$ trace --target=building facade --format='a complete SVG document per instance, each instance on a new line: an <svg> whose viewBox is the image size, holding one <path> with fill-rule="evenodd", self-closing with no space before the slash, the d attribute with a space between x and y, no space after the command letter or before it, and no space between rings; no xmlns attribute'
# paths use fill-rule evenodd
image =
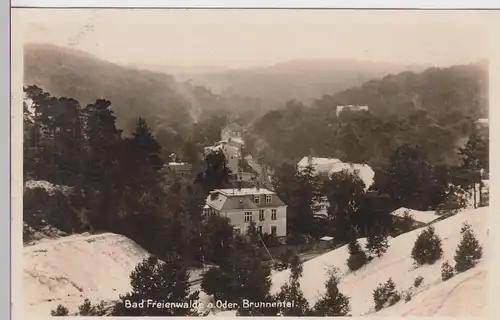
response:
<svg viewBox="0 0 500 320"><path fill-rule="evenodd" d="M287 206L275 193L267 189L257 187L253 188L217 189L211 192L207 198L204 212L204 216L217 215L228 218L233 226L234 232L238 234L244 234L248 228L251 222L255 222L257 230L262 234L268 234L273 235L279 238L285 237L287 233L286 225L287 217Z"/></svg>
<svg viewBox="0 0 500 320"><path fill-rule="evenodd" d="M167 173L168 172L172 172L179 176L184 177L188 177L192 176L192 165L188 163L182 162L170 162L164 166Z"/></svg>

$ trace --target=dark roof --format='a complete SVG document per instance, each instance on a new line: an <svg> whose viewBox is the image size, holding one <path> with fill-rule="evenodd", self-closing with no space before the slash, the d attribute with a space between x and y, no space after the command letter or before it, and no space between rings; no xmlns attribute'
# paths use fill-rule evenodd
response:
<svg viewBox="0 0 500 320"><path fill-rule="evenodd" d="M259 208L253 201L252 202L248 196L240 196L238 197L228 197L222 207L221 210L228 210L241 209L256 210Z"/></svg>
<svg viewBox="0 0 500 320"><path fill-rule="evenodd" d="M260 200L258 204L254 202L254 194L239 194L233 195L222 193L216 191L207 197L207 204L217 210L257 210L261 208L274 208L287 205L275 194L271 194L268 190L263 189L263 194L260 194ZM265 191L267 195L271 195L271 203L265 203L266 197ZM235 192L238 192L236 188Z"/></svg>

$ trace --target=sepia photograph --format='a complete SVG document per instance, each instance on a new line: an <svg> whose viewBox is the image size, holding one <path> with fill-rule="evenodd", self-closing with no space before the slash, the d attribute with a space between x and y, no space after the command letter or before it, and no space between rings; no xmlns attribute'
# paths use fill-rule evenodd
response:
<svg viewBox="0 0 500 320"><path fill-rule="evenodd" d="M489 152L489 54L485 12L448 10L164 9L83 9L13 8L17 65L11 68L20 80L12 113L18 115L22 170L18 180L23 212L15 217L22 232L21 298L15 305L27 318L58 316L146 316L229 317L245 316L342 317L485 317L489 311Z"/></svg>

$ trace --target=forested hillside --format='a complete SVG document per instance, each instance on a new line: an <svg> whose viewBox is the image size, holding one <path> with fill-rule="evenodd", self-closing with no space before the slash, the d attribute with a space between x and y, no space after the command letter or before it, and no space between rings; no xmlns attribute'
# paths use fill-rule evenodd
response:
<svg viewBox="0 0 500 320"><path fill-rule="evenodd" d="M253 134L247 138L250 144L268 160L276 165L285 161L296 161L311 152L317 156L337 157L344 161L375 164L386 163L396 147L404 142L419 144L428 152L430 160L437 164L458 164L456 149L464 144L473 127L473 121L488 115L488 74L484 64L473 64L442 69L432 68L420 73L405 72L395 75L389 75L380 80L372 80L359 87L350 89L331 96L325 96L317 101L313 107L308 108L298 101L290 101L283 110L271 111L258 120L252 129ZM342 112L338 119L336 113L336 105L358 104L369 106L369 112Z"/></svg>
<svg viewBox="0 0 500 320"><path fill-rule="evenodd" d="M83 105L94 102L97 97L113 101L112 109L117 117L117 127L123 130L125 134L131 133L139 116L144 117L157 137L168 133L186 135L194 122L205 120L214 115L230 115L241 119L258 116L260 108L265 108L265 104L260 100L236 96L221 96L213 94L209 89L186 82L176 82L172 76L166 74L117 65L97 58L89 54L79 51L46 44L30 44L25 46L24 61L24 85L36 85L58 96L73 97Z"/></svg>
<svg viewBox="0 0 500 320"><path fill-rule="evenodd" d="M244 68L199 74L175 74L180 78L192 78L194 82L210 88L221 94L244 96L266 100L278 106L291 99L296 99L308 104L324 94L337 92L358 86L367 81L379 78L391 73L401 72L407 70L424 70L424 66L412 66L366 61L360 61L353 59L312 59L310 60L294 60L263 67Z"/></svg>

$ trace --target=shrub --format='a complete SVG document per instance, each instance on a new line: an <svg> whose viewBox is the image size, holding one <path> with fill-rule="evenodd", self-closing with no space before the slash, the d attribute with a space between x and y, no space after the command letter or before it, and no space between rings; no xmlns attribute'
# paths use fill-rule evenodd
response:
<svg viewBox="0 0 500 320"><path fill-rule="evenodd" d="M102 316L106 315L105 305L103 301L101 301L101 303L96 305L92 305L89 299L86 298L83 303L83 304L78 307L80 316Z"/></svg>
<svg viewBox="0 0 500 320"><path fill-rule="evenodd" d="M401 300L401 294L397 292L394 292L390 297L388 300L388 305L391 306L395 305L397 303Z"/></svg>
<svg viewBox="0 0 500 320"><path fill-rule="evenodd" d="M415 242L414 246L412 250L411 255L416 264L420 265L427 264L433 264L442 257L442 242L439 236L435 232L434 226L430 226L422 231Z"/></svg>
<svg viewBox="0 0 500 320"><path fill-rule="evenodd" d="M468 223L464 223L464 224L461 230L461 240L459 244L454 258L455 262L455 270L458 272L463 272L475 266L482 257L482 247L477 240L473 231Z"/></svg>
<svg viewBox="0 0 500 320"><path fill-rule="evenodd" d="M266 233L262 235L261 238L264 243L268 248L280 246L281 245L280 241L277 236L272 235L267 233ZM261 245L261 243L258 244Z"/></svg>
<svg viewBox="0 0 500 320"><path fill-rule="evenodd" d="M366 264L367 260L367 258L366 254L362 249L358 241L354 240L354 241L350 242L348 246L349 253L350 255L347 261L347 264L350 270L353 271L360 269L362 266Z"/></svg>
<svg viewBox="0 0 500 320"><path fill-rule="evenodd" d="M405 299L404 297L405 302L407 302L411 301L412 297L412 296L411 292L406 292L404 295Z"/></svg>
<svg viewBox="0 0 500 320"><path fill-rule="evenodd" d="M396 291L396 287L394 281L390 277L386 283L377 285L379 286L374 290L373 295L374 300L375 304L375 310L378 311L385 307L387 304L392 305L398 302L402 298Z"/></svg>
<svg viewBox="0 0 500 320"><path fill-rule="evenodd" d="M448 262L449 261L446 261L442 264L441 269L441 273L442 281L445 281L453 277L454 275L454 271L452 267Z"/></svg>
<svg viewBox="0 0 500 320"><path fill-rule="evenodd" d="M424 279L422 276L417 276L414 281L414 287L417 288L421 285Z"/></svg>
<svg viewBox="0 0 500 320"><path fill-rule="evenodd" d="M69 310L65 307L62 305L58 305L56 309L51 311L51 316L68 316L69 314Z"/></svg>

